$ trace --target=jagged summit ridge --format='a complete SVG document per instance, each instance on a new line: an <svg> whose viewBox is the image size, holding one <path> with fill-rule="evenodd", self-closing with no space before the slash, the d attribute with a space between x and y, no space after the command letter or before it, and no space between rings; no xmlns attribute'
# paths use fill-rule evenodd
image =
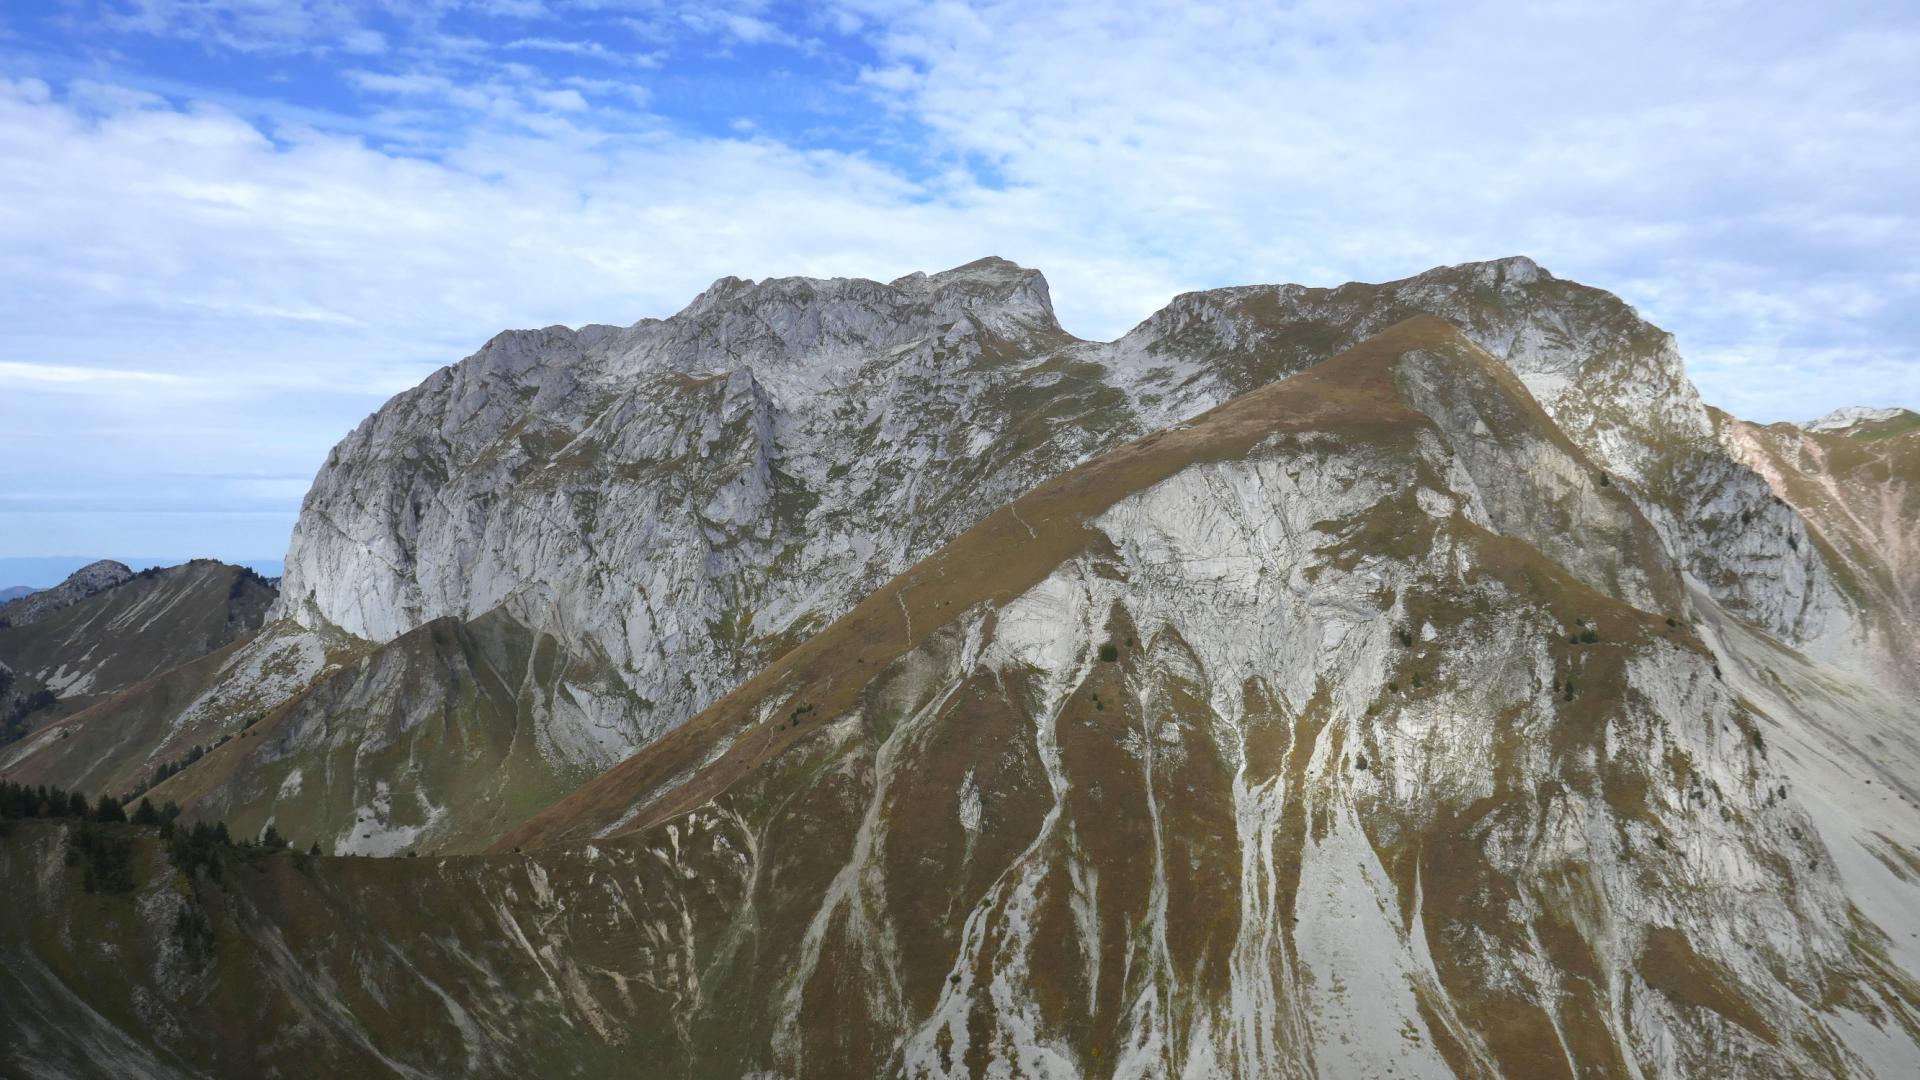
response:
<svg viewBox="0 0 1920 1080"><path fill-rule="evenodd" d="M1911 415L1911 410L1899 407L1848 406L1838 409L1800 425L1805 430L1812 432L1840 431L1866 424L1883 422L1897 419L1905 415Z"/></svg>

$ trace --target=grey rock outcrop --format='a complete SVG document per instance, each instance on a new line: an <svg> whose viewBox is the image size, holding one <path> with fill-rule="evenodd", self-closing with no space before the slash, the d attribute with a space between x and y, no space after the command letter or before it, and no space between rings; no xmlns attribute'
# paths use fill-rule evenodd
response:
<svg viewBox="0 0 1920 1080"><path fill-rule="evenodd" d="M76 570L58 585L11 600L0 606L0 618L14 626L26 626L83 600L132 579L134 573L124 564L111 560L99 560Z"/></svg>

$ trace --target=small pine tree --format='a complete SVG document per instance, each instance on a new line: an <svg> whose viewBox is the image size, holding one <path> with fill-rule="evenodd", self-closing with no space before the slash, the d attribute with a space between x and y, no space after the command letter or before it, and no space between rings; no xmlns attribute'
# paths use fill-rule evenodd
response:
<svg viewBox="0 0 1920 1080"><path fill-rule="evenodd" d="M322 854L321 848L317 840L313 842L308 850L308 855L317 857Z"/></svg>
<svg viewBox="0 0 1920 1080"><path fill-rule="evenodd" d="M124 823L127 819L119 800L109 795L101 795L98 800L94 814L95 820L102 822Z"/></svg>
<svg viewBox="0 0 1920 1080"><path fill-rule="evenodd" d="M1099 651L1099 657L1102 662L1115 662L1118 658L1118 650L1116 645L1111 641L1101 644Z"/></svg>
<svg viewBox="0 0 1920 1080"><path fill-rule="evenodd" d="M157 825L161 823L161 816L148 799L142 797L132 818L133 823L139 825Z"/></svg>

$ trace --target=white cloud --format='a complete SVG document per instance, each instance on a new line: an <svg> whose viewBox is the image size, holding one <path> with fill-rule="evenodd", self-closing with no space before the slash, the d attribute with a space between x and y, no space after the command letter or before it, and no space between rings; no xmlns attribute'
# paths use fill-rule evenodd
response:
<svg viewBox="0 0 1920 1080"><path fill-rule="evenodd" d="M1815 346L1912 340L1915 290L1902 282L1920 263L1920 199L1910 179L1920 153L1920 86L1910 76L1920 30L1913 14L1868 5L1679 7L1665 4L1447 5L1308 3L912 4L850 0L843 9L871 25L879 57L858 79L882 104L927 126L963 175L1051 205L1084 246L1136 253L1162 274L1196 286L1249 281L1383 279L1434 264L1526 252L1562 274L1619 290L1681 335L1683 350L1724 355L1778 349L1806 366L1770 372L1768 385L1723 380L1710 364L1700 371L1709 398L1775 413L1785 398L1812 392L1831 402L1913 392L1913 381L1883 382Z"/></svg>
<svg viewBox="0 0 1920 1080"><path fill-rule="evenodd" d="M644 68L659 67L660 57L654 53L638 53L617 51L598 41L528 37L510 41L504 47L507 51L521 50L584 57L611 63Z"/></svg>
<svg viewBox="0 0 1920 1080"><path fill-rule="evenodd" d="M0 381L12 383L19 389L18 382L42 387L90 392L102 387L163 385L182 385L193 381L183 376L160 372L9 361L0 361Z"/></svg>
<svg viewBox="0 0 1920 1080"><path fill-rule="evenodd" d="M340 36L341 48L348 53L363 55L375 55L384 53L389 49L386 36L375 30L360 28L347 31Z"/></svg>
<svg viewBox="0 0 1920 1080"><path fill-rule="evenodd" d="M559 90L537 90L530 93L534 102L549 109L565 112L577 112L586 110L588 105L585 99L577 89L568 88Z"/></svg>

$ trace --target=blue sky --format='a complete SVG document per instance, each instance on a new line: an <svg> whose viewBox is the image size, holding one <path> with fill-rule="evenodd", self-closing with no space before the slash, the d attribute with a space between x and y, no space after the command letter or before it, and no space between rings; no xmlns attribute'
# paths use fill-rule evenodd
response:
<svg viewBox="0 0 1920 1080"><path fill-rule="evenodd" d="M630 321L674 312L716 276L893 275L999 254L1046 271L1064 324L1084 337L1114 337L1179 291L1230 284L1390 279L1445 263L1526 253L1557 273L1614 290L1674 332L1708 401L1757 420L1803 419L1847 403L1920 405L1920 183L1920 16L1906 5L1693 3L928 3L840 0L805 5L665 0L13 0L0 9L0 530L0 556L278 557L312 474L332 444L380 402L507 327Z"/></svg>

